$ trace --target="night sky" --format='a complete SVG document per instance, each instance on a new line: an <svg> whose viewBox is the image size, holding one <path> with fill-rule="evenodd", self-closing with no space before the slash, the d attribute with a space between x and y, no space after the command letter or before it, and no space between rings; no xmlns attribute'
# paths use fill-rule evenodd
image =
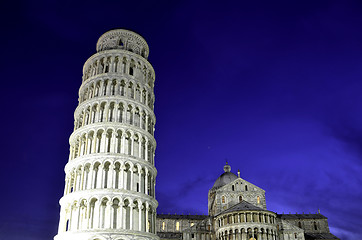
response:
<svg viewBox="0 0 362 240"><path fill-rule="evenodd" d="M145 38L150 48L149 60L156 72L155 93L156 133L157 146L155 162L158 172L155 197L159 202L158 213L207 214L207 193L220 174L227 158L235 174L240 169L241 177L265 190L268 209L279 213L314 213L319 210L328 217L331 232L345 240L362 239L362 1L163 1L65 1L44 0L39 1L9 1L1 6L1 115L2 135L1 139L0 196L0 240L47 240L56 235L59 218L59 200L63 195L65 173L64 167L68 160L69 150L68 139L73 130L73 113L78 103L78 90L81 84L83 63L95 52L96 42L103 33L113 28L123 28L135 31Z"/></svg>

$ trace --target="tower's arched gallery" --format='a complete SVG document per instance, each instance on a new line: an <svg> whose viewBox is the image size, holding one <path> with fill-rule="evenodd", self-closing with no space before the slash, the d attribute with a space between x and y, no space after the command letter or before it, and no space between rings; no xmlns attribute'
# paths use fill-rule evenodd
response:
<svg viewBox="0 0 362 240"><path fill-rule="evenodd" d="M155 74L151 64L147 60L149 52L147 42L139 35L128 30L118 29L107 32L100 37L97 43L97 52L86 61L83 68L83 80L79 90L79 103L74 113L74 130L69 139L70 147L69 160L65 167L65 182L64 195L60 200L60 218L58 232L54 240L129 240L137 239L148 240L169 239L200 240L252 240L311 239L338 239L329 232L327 218L320 214L280 214L267 210L264 190L250 183L231 172L231 167L227 163L224 167L224 171L210 190L208 196L209 215L172 215L156 214L157 202L155 198L155 181L157 173L154 162L154 156L156 144L154 137L155 116L153 111L154 103L154 89Z"/></svg>

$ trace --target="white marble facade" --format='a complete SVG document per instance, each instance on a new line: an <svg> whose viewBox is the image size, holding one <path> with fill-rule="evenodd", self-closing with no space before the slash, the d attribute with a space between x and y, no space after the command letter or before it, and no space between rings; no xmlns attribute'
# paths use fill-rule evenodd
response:
<svg viewBox="0 0 362 240"><path fill-rule="evenodd" d="M97 43L97 52L86 61L83 70L83 80L79 90L79 103L74 114L75 121L74 130L69 139L70 147L69 160L65 167L65 182L64 195L60 200L61 209L58 233L53 239L58 240L69 240L73 239L82 240L121 239L159 239L156 234L156 209L158 204L155 198L155 181L157 173L154 162L154 156L156 145L154 134L155 116L153 111L154 101L154 86L155 74L151 65L147 60L149 52L147 42L139 35L128 30L118 29L107 32L100 37Z"/></svg>

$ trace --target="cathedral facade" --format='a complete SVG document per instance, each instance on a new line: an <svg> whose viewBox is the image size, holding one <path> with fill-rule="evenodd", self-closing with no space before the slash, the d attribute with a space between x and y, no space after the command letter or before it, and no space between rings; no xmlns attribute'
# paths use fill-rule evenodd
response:
<svg viewBox="0 0 362 240"><path fill-rule="evenodd" d="M267 209L264 190L241 178L239 173L235 175L227 163L224 167L224 172L216 180L208 195L208 215L165 215L156 213L158 203L155 198L155 182L157 171L155 167L154 156L156 145L154 134L155 117L153 109L154 105L154 89L155 74L152 66L148 61L149 48L145 40L140 35L127 30L117 29L104 33L97 42L97 52L84 63L82 83L79 90L79 103L74 113L74 130L69 139L70 149L69 160L65 167L65 181L64 194L59 202L61 207L58 233L53 239L58 240L183 240L239 240L338 239L329 232L327 218L320 214L278 214Z"/></svg>
<svg viewBox="0 0 362 240"><path fill-rule="evenodd" d="M157 231L160 238L166 240L243 240L294 240L339 239L330 233L327 218L320 213L312 214L278 214L267 209L266 204L265 191L257 186L241 178L239 170L237 175L231 172L231 167L227 162L224 168L224 172L216 180L208 194L208 215L183 215L157 214Z"/></svg>

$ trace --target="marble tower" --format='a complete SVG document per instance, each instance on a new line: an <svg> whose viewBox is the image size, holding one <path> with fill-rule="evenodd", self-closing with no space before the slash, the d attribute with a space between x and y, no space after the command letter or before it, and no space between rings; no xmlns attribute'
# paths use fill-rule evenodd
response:
<svg viewBox="0 0 362 240"><path fill-rule="evenodd" d="M60 200L60 217L58 233L53 239L58 240L73 240L132 239L155 240L159 239L156 233L156 209L158 204L155 198L155 180L157 173L154 162L154 156L156 145L154 134L155 115L153 111L154 101L154 94L153 90L155 77L154 69L147 60L149 53L149 49L145 40L139 35L131 31L120 29L116 29L105 33L99 38L96 48L97 52L86 61L83 68L83 77L79 92L79 103L74 113L74 130L69 139L70 149L69 160L65 167L65 184L64 195Z"/></svg>

